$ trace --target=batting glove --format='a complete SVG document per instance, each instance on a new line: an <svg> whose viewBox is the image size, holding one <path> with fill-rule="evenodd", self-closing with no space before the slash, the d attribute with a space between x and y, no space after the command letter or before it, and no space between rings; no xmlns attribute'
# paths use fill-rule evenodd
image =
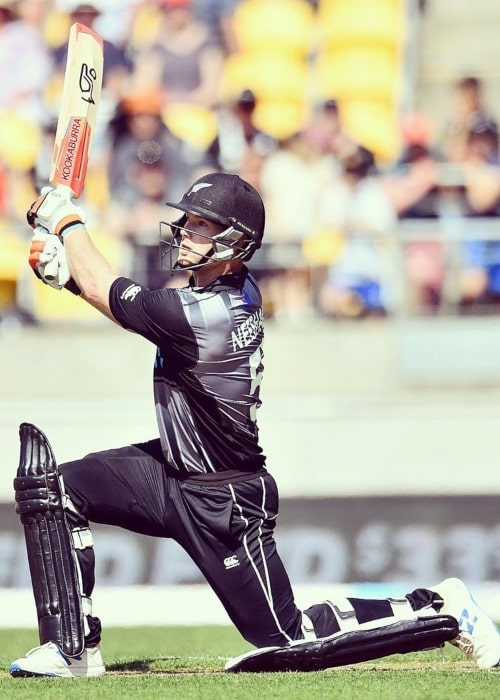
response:
<svg viewBox="0 0 500 700"><path fill-rule="evenodd" d="M53 234L49 234L44 230L40 228L36 228L35 233L32 238L29 257L29 263L33 270L36 276L46 284L60 291L64 287L76 294L80 294L80 290L70 275L64 247L62 240L59 236Z"/></svg>
<svg viewBox="0 0 500 700"><path fill-rule="evenodd" d="M44 187L41 191L41 195L32 203L27 213L27 219L30 226L35 229L43 229L49 233L61 236L72 226L85 223L86 218L82 210L73 203L70 193L64 190L57 190L50 187Z"/></svg>

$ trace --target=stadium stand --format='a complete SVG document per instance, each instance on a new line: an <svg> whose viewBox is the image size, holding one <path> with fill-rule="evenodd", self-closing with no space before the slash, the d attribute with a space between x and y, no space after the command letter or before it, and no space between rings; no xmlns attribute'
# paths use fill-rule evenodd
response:
<svg viewBox="0 0 500 700"><path fill-rule="evenodd" d="M404 43L407 29L404 3L399 0L379 0L375 3L368 0L320 0L318 11L318 49L316 65L318 90L324 99L335 98L341 101L343 118L347 129L355 138L383 159L390 159L394 157L400 145L398 138L398 124L400 105L401 84L404 68Z"/></svg>
<svg viewBox="0 0 500 700"><path fill-rule="evenodd" d="M259 128L280 139L290 136L303 127L309 115L311 96L310 91L311 81L310 58L313 51L316 25L313 9L306 0L244 0L237 6L234 16L234 31L239 48L238 52L228 57L225 66L221 89L223 99L231 100L245 89L250 89L255 93L258 103L254 120Z"/></svg>
<svg viewBox="0 0 500 700"><path fill-rule="evenodd" d="M252 118L256 127L275 139L281 149L310 127L324 105L331 103L337 105L345 144L359 144L372 152L382 175L401 165L406 145L402 126L406 111L420 101L433 126L439 126L445 114L446 86L452 86L465 67L483 80L487 99L498 121L497 63L491 35L500 11L495 0L484 0L480 15L467 0L325 0L234 0L233 29L238 49L227 52L217 88L220 100L215 106L175 103L168 99L162 114L168 129L180 139L183 158L196 175L207 163L206 151L221 127L219 108L228 108L247 89L256 95L256 107ZM12 107L0 107L0 234L2 245L0 265L0 318L16 305L25 276L25 249L29 236L24 217L26 206L46 177L48 123L28 122ZM120 11L123 28L113 34L124 37L124 47L132 63L140 52L150 47L164 19L165 0L127 0ZM104 231L109 217L110 192L106 174L106 120L110 118L109 105L103 105L98 157L92 157L83 203L97 232ZM45 19L36 25L49 53L65 41L74 2L60 0L47 5ZM35 292L34 308L42 321L86 314L83 305L76 305L45 288ZM323 249L304 245L295 262L298 267L321 269L321 262L337 253L345 232L328 232L319 239ZM61 76L54 77L39 87L52 120L57 113ZM333 135L327 128L317 138L324 138L317 155L332 164L327 177L336 177L339 160L337 147L323 143ZM105 243L115 261L124 258L124 242L113 232ZM302 232L307 244L314 240L314 224ZM141 77L133 74L125 92L137 87ZM99 0L95 4L104 14L108 4ZM426 146L432 159L432 130ZM439 201L442 185L437 183L434 190ZM481 231L481 221L475 221L474 231ZM260 167L269 156L260 153ZM272 248L272 230L266 238ZM464 48L457 54L457 44Z"/></svg>

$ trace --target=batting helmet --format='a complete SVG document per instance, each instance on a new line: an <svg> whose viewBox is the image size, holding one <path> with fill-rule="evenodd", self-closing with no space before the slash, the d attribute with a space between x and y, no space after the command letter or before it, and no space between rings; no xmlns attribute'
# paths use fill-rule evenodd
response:
<svg viewBox="0 0 500 700"><path fill-rule="evenodd" d="M261 245L265 226L265 210L261 196L253 186L235 174L217 172L205 175L196 180L178 203L167 202L167 205L185 212L180 219L170 223L161 222L161 226L169 226L173 235L170 239L160 241L162 267L174 271L177 267L177 256L181 241L181 231L186 230L187 214L193 214L226 227L223 231L209 239L213 247L212 253L201 262L184 269L197 269L210 260L229 261L237 259L248 260Z"/></svg>

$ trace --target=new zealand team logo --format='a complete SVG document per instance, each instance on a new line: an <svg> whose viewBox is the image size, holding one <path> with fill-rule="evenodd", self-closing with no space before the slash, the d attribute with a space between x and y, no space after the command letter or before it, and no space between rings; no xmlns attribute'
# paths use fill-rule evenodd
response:
<svg viewBox="0 0 500 700"><path fill-rule="evenodd" d="M83 100L91 104L95 104L93 95L94 85L97 78L97 73L94 67L90 67L87 63L82 63L80 72L79 83L81 95Z"/></svg>

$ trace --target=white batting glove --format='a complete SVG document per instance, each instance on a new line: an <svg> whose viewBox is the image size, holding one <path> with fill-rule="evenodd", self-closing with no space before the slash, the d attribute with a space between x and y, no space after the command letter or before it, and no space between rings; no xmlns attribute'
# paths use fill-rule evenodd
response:
<svg viewBox="0 0 500 700"><path fill-rule="evenodd" d="M32 238L29 257L29 263L33 270L36 276L40 278L43 282L56 289L60 290L68 283L71 278L64 248L62 241L57 235L51 234L40 228L36 228L35 233Z"/></svg>
<svg viewBox="0 0 500 700"><path fill-rule="evenodd" d="M51 234L63 235L68 228L76 224L85 224L86 217L81 209L74 204L69 191L48 187L44 187L41 191L41 195L32 203L27 213L27 220L31 227L35 229L42 229Z"/></svg>

